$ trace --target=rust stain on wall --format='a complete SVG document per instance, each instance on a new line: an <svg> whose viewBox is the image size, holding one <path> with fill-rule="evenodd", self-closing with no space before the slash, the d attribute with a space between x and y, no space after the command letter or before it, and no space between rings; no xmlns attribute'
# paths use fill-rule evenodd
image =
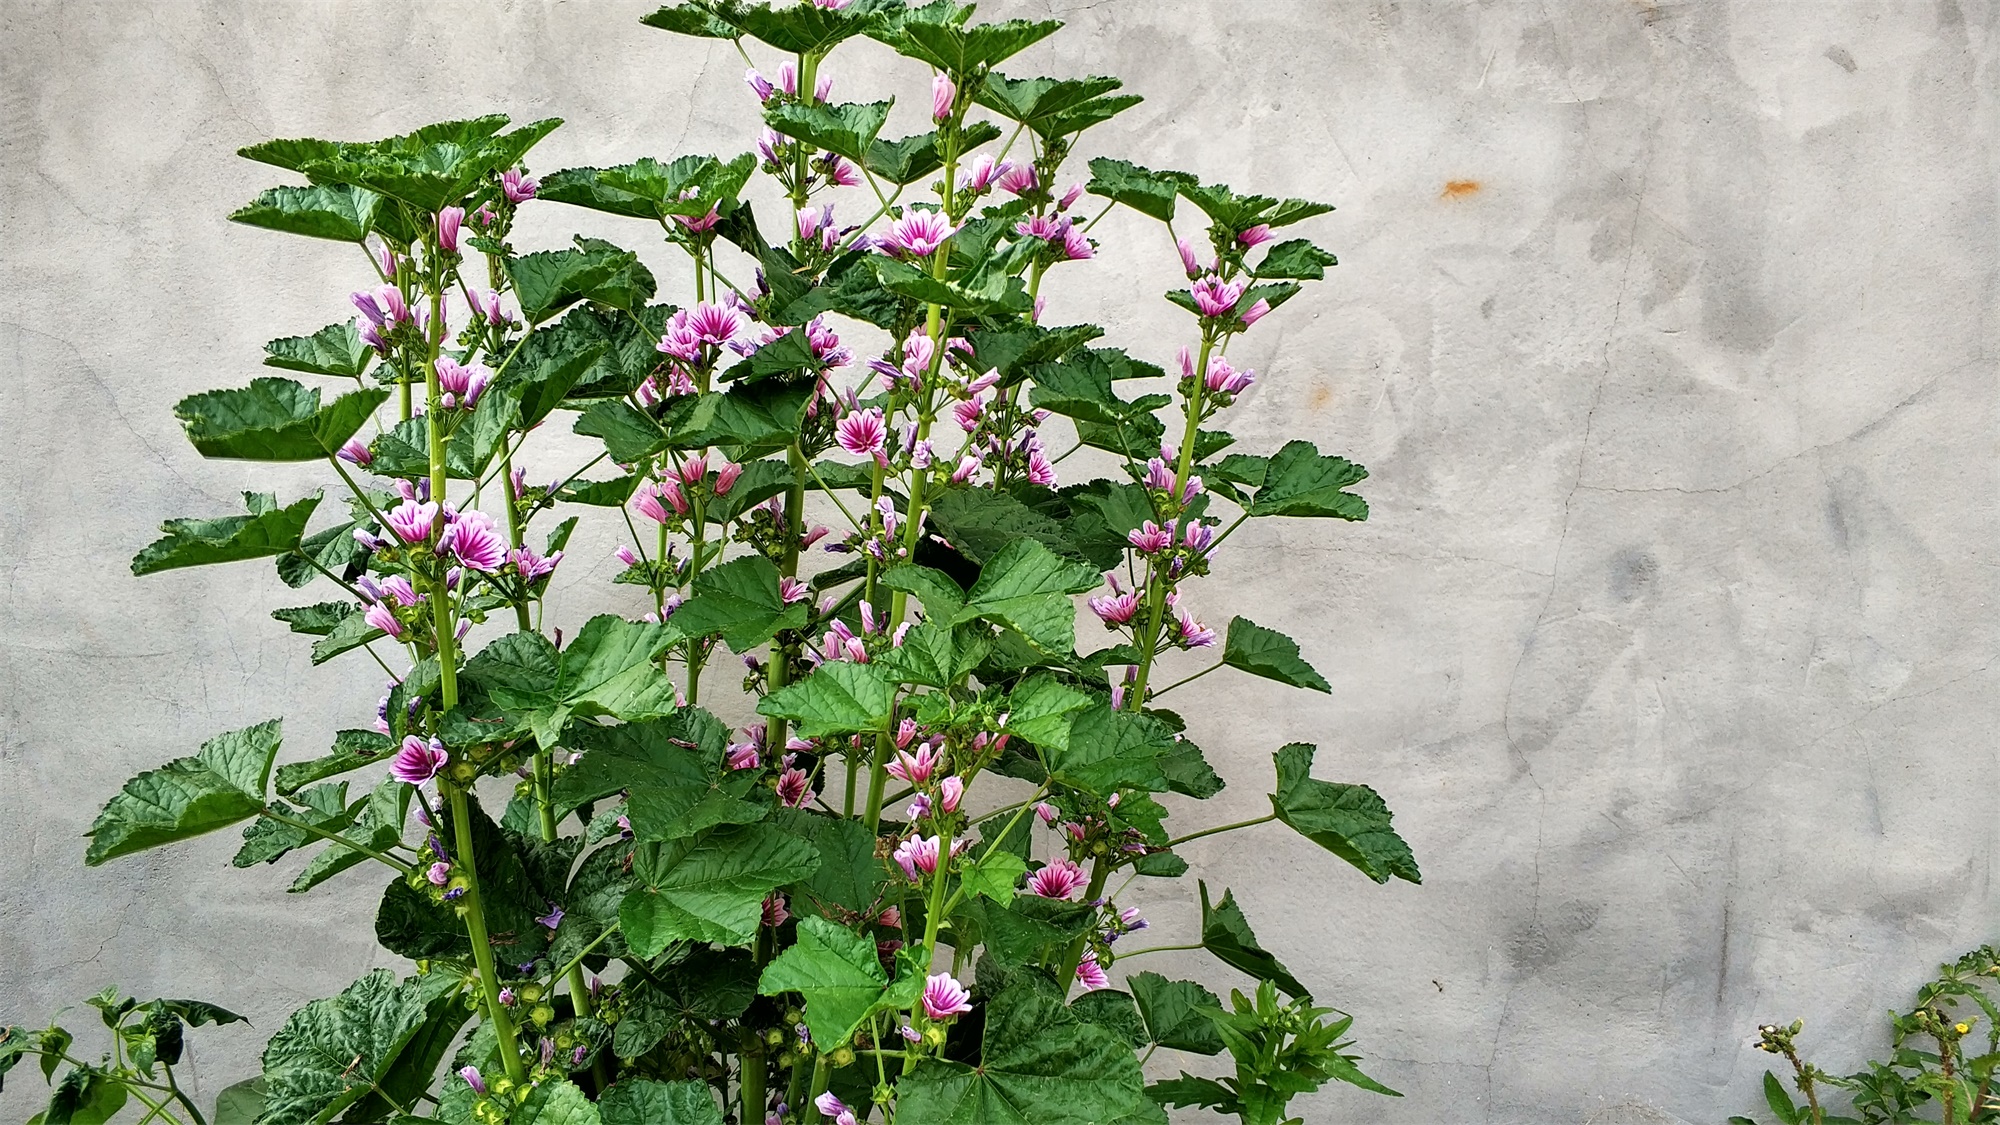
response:
<svg viewBox="0 0 2000 1125"><path fill-rule="evenodd" d="M1481 183L1475 180L1451 180L1446 183L1440 197L1444 199L1455 199L1467 197L1478 193L1482 188Z"/></svg>

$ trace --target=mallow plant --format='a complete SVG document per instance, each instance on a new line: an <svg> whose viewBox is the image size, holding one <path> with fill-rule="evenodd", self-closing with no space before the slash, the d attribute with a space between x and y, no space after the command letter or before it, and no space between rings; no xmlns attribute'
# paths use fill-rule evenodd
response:
<svg viewBox="0 0 2000 1125"><path fill-rule="evenodd" d="M645 17L653 28L731 43L745 58L754 151L529 174L524 159L557 121L452 120L372 143L272 140L242 152L306 181L268 190L231 218L275 232L354 244L356 282L342 322L267 345L271 375L179 403L188 438L207 457L325 464L323 492L245 495L243 512L172 519L131 564L135 575L264 558L321 599L273 611L322 661L372 661L385 683L325 753L283 763L278 719L236 729L126 783L89 831L90 865L241 825L237 866L294 863L293 892L385 872L375 934L406 970L381 969L295 1012L268 1040L258 1079L226 1091L212 1122L430 1121L559 1125L1162 1123L1173 1106L1277 1125L1295 1097L1334 1081L1390 1095L1359 1068L1342 1015L1261 945L1235 896L1198 882L1199 928L1161 935L1123 897L1133 880L1185 877L1184 842L1282 821L1377 883L1420 874L1375 790L1314 777L1312 744L1272 747L1270 813L1244 823L1176 833L1169 818L1224 787L1171 705L1177 686L1220 669L1328 692L1292 638L1246 619L1207 619L1201 587L1248 519L1365 519L1361 466L1297 440L1247 453L1224 430L1237 399L1259 379L1228 352L1335 263L1332 253L1280 231L1330 210L1101 157L1075 169L1081 136L1137 102L1115 78L1012 77L1000 68L1061 27L1057 21L976 22L971 5L894 0L688 1ZM102 1120L130 1098L149 1120L209 1125L156 1046L137 1059L132 1020L179 1045L182 1025L235 1017L218 1007L105 996L114 1052L91 1062L61 1029L7 1031L0 1067L35 1054L57 1088L43 1125ZM1045 322L1050 284L1091 285L1097 256L1154 260L1181 329L1131 355L1094 325ZM632 251L589 237L549 250L516 245L519 214L567 206L630 218L691 281L691 304L656 302L657 276ZM545 614L549 585L585 517L621 531L616 612L571 622ZM835 101L835 50L885 48L929 76L921 133L885 138L891 101ZM1232 992L1144 970L1146 954L1177 949L1212 953ZM556 469L533 435L552 424L602 444L595 457ZM1108 247L1091 233L1119 205L1158 224L1156 236ZM1309 378L1303 356L1264 378ZM783 195L756 215L746 195Z"/></svg>

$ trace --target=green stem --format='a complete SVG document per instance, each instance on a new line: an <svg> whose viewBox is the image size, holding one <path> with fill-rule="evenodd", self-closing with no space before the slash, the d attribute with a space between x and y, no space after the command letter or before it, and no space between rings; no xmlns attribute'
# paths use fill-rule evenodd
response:
<svg viewBox="0 0 2000 1125"><path fill-rule="evenodd" d="M1187 835L1171 839L1166 846L1171 848L1190 841L1204 837L1229 832L1262 824L1278 819L1275 812L1265 816L1194 832Z"/></svg>
<svg viewBox="0 0 2000 1125"><path fill-rule="evenodd" d="M1122 951L1118 953L1118 959L1122 960L1146 954L1169 951L1183 951L1203 949L1204 945L1200 943L1156 946L1132 951Z"/></svg>
<svg viewBox="0 0 2000 1125"><path fill-rule="evenodd" d="M206 1119L200 1111L178 1086L171 1067L163 1064L164 1073L173 1096L184 1106L192 1118L194 1125L207 1125Z"/></svg>
<svg viewBox="0 0 2000 1125"><path fill-rule="evenodd" d="M800 541L803 533L806 462L796 440L787 451L787 461L792 473L792 482L786 494L784 516L786 547L780 569L782 577L797 578ZM790 664L797 654L795 641L773 642L768 681L773 693L789 682ZM788 738L789 723L785 718L772 718L767 729L767 750L771 759L782 755Z"/></svg>
<svg viewBox="0 0 2000 1125"><path fill-rule="evenodd" d="M466 881L466 891L463 900L467 930L486 1005L487 1014L494 1028L503 1065L508 1077L518 1084L527 1081L526 1069L519 1051L516 1031L509 1014L498 998L500 989L482 905L471 826L471 815L465 790L452 785L445 785L451 810L458 866Z"/></svg>
<svg viewBox="0 0 2000 1125"><path fill-rule="evenodd" d="M743 1032L742 1046L739 1053L739 1095L741 1107L738 1120L749 1125L762 1121L767 1095L767 1047L762 1036L753 1029L746 1027Z"/></svg>
<svg viewBox="0 0 2000 1125"><path fill-rule="evenodd" d="M825 1120L824 1115L820 1114L815 1103L818 1097L827 1090L830 1079L830 1068L826 1053L820 1052L811 1072L810 1084L803 1104L813 1106L813 1121Z"/></svg>
<svg viewBox="0 0 2000 1125"><path fill-rule="evenodd" d="M1158 691L1155 695L1164 695L1179 687L1192 682L1218 669L1225 665L1218 663L1186 677Z"/></svg>
<svg viewBox="0 0 2000 1125"><path fill-rule="evenodd" d="M510 450L503 452L501 467L501 488L506 510L510 547L517 551L522 547L524 531L514 491L513 470L511 461L512 453ZM527 603L526 582L523 578L523 597L514 603L519 631L525 632L533 630Z"/></svg>

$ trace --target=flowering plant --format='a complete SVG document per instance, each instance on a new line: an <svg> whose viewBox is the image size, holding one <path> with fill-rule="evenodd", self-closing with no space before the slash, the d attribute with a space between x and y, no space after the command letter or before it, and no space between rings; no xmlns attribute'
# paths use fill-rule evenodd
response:
<svg viewBox="0 0 2000 1125"><path fill-rule="evenodd" d="M753 153L527 174L521 160L558 122L450 121L373 143L275 140L242 151L309 181L269 190L231 217L257 227L356 244L372 272L349 321L267 345L267 365L356 385L336 399L289 377L189 397L176 411L206 457L327 462L341 502L248 495L244 514L175 520L133 560L134 573L271 557L288 586L330 582L340 596L272 615L313 640L313 660L373 658L389 676L371 726L340 732L329 754L280 766L277 720L234 731L127 783L91 828L90 864L247 822L239 867L311 850L294 892L371 862L391 869L375 932L414 972L377 971L292 1015L265 1048L262 1077L229 1093L230 1116L280 1125L330 1121L976 1123L1165 1122L1165 1106L1196 1106L1275 1125L1293 1097L1335 1080L1390 1094L1358 1069L1340 1016L1264 949L1232 894L1199 887L1200 932L1155 949L1203 949L1258 983L1226 1005L1203 985L1142 971L1111 983L1144 919L1118 899L1133 877L1180 878L1184 841L1279 819L1379 882L1420 875L1375 791L1312 777L1312 745L1277 749L1270 815L1174 836L1166 803L1222 789L1159 681L1185 654L1306 689L1331 690L1287 636L1241 618L1211 629L1189 594L1248 518L1366 518L1361 467L1295 440L1268 455L1235 453L1216 423L1257 376L1229 362L1227 347L1335 262L1313 243L1273 232L1330 210L1100 158L1082 183L1064 174L1081 134L1137 102L1114 78L1011 78L997 66L1060 28L1057 21L978 23L954 0L822 0L783 6L689 0L644 22L783 56L746 76L765 123ZM1043 324L1043 284L1088 271L1096 222L1119 204L1162 223L1189 337L1167 369L1099 342L1099 326ZM653 223L692 273L692 305L655 303L656 277L633 253L596 239L530 252L512 244L519 208L568 204ZM619 577L644 603L567 629L543 621L547 591L582 511L623 518ZM864 37L930 69L927 131L884 139L892 102L832 103L829 54ZM534 432L561 411L604 452L550 479L526 473ZM141 1075L68 1057L68 1041L14 1029L0 1066L30 1051L72 1065L72 1100ZM1141 1064L1158 1050L1233 1057L1234 1076L1145 1082ZM704 707L728 649L759 721L735 731ZM759 171L784 193L783 220L759 222L745 197ZM1062 462L1083 448L1117 470L1107 479L1062 482ZM1076 596L1111 644L1078 646ZM152 1098L163 1121L194 1105Z"/></svg>

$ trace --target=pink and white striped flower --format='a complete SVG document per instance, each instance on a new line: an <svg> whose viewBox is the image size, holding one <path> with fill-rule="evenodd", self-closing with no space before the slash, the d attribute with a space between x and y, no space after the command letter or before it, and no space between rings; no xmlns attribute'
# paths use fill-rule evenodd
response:
<svg viewBox="0 0 2000 1125"><path fill-rule="evenodd" d="M1057 859L1034 872L1028 879L1027 888L1029 893L1045 898L1067 900L1088 884L1089 877L1084 868L1069 859Z"/></svg>
<svg viewBox="0 0 2000 1125"><path fill-rule="evenodd" d="M933 1020L945 1020L972 1011L969 991L948 973L939 973L927 977L921 1000L926 1015Z"/></svg>

